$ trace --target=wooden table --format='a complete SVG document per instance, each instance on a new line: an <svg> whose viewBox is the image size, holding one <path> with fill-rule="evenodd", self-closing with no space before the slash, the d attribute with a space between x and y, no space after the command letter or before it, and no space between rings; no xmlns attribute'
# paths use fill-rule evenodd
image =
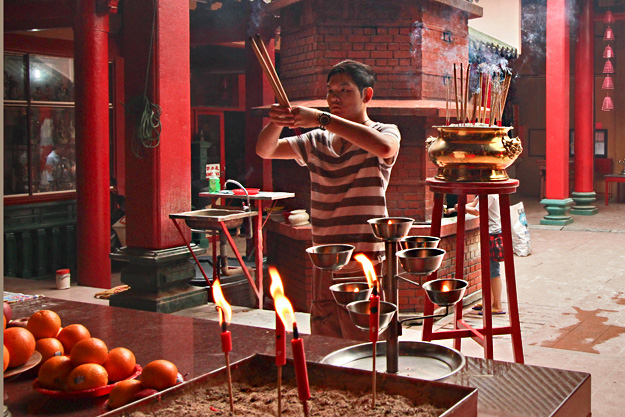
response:
<svg viewBox="0 0 625 417"><path fill-rule="evenodd" d="M625 174L613 174L609 175L605 175L605 205L608 206L609 200L609 183L613 182L617 182L617 196L616 201L618 202L620 199L620 192L618 183L625 183Z"/></svg>
<svg viewBox="0 0 625 417"><path fill-rule="evenodd" d="M41 309L52 309L60 315L63 326L79 322L89 329L92 335L105 341L109 348L126 347L134 352L138 363L143 366L155 359L167 359L176 364L180 373L188 380L223 367L224 363L220 337L221 329L218 322L174 315L47 298L13 303L13 318L26 317ZM467 357L467 364L455 374L441 381L478 388L478 413L480 417L522 416L589 417L591 408L591 377L588 373L533 366ZM34 369L4 380L5 403L14 417L41 415L58 417L93 416L103 413L106 396L91 399L69 400L50 397L36 391L31 387L37 373ZM257 353L274 355L274 330L233 324L229 328L232 334L233 349L230 353L231 363ZM303 335L307 361L318 362L327 354L359 342L336 338L310 335ZM291 358L291 349L287 349L287 355Z"/></svg>

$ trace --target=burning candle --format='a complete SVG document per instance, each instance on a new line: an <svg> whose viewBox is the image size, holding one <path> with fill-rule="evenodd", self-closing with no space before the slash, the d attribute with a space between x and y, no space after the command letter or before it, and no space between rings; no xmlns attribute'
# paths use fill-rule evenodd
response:
<svg viewBox="0 0 625 417"><path fill-rule="evenodd" d="M307 370L303 341L299 336L295 320L294 311L291 303L285 295L281 280L278 272L275 268L271 267L269 271L272 281L270 291L274 299L275 310L277 315L276 324L276 364L278 367L279 383L278 388L278 412L280 415L280 394L281 366L286 363L285 350L286 352L286 344L285 331L286 325L292 325L293 331L293 338L291 343L295 367L296 380L298 389L299 399L302 401L305 415L308 415L307 406L307 400L311 398L310 393Z"/></svg>
<svg viewBox="0 0 625 417"><path fill-rule="evenodd" d="M356 260L361 263L366 276L369 287L373 287L372 293L370 297L369 313L369 339L372 344L372 407L375 407L376 399L376 368L377 344L379 331L380 315L379 305L380 307L380 298L378 294L378 282L373 265L369 259L364 254L360 253L355 256Z"/></svg>
<svg viewBox="0 0 625 417"><path fill-rule="evenodd" d="M283 303L288 301L284 295L284 289L278 272L275 267L270 267L269 272L271 279L270 293L274 299L274 303L276 316L275 345L275 356L276 366L284 366L286 362L286 333L284 319L280 316L284 309Z"/></svg>
<svg viewBox="0 0 625 417"><path fill-rule="evenodd" d="M232 310L230 304L226 301L221 289L219 280L215 279L212 285L212 289L213 299L217 307L216 307L219 313L219 322L222 330L221 339L222 351L224 352L228 379L228 386L230 406L230 411L233 412L233 404L232 383L230 366L229 353L232 349L231 333L228 329L228 325L231 321L232 315Z"/></svg>
<svg viewBox="0 0 625 417"><path fill-rule="evenodd" d="M447 284L443 284L442 291L443 292L449 292L451 290L449 286Z"/></svg>

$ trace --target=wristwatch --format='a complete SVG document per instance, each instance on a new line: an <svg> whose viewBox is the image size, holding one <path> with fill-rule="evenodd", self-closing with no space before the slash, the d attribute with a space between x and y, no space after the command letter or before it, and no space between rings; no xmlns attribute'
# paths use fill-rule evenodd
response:
<svg viewBox="0 0 625 417"><path fill-rule="evenodd" d="M326 126L330 123L331 119L331 114L326 112L320 112L317 117L319 125L320 128L325 129L325 125Z"/></svg>

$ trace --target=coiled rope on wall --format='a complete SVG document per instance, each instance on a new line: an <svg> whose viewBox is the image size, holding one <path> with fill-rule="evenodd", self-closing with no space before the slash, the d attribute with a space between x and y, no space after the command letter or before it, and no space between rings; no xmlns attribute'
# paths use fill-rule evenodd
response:
<svg viewBox="0 0 625 417"><path fill-rule="evenodd" d="M142 108L132 141L132 150L134 155L138 158L143 158L143 153L144 149L156 148L160 142L160 137L162 126L160 119L162 112L161 107L157 104L151 102L147 95L148 84L152 57L153 42L155 29L155 23L157 8L157 0L154 0L154 4L153 17L150 40L144 91L141 106Z"/></svg>

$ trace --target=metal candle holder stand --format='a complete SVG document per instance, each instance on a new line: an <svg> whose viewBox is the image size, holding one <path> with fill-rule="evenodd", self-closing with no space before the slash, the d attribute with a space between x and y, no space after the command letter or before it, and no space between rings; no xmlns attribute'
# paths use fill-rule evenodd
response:
<svg viewBox="0 0 625 417"><path fill-rule="evenodd" d="M440 267L445 251L436 247L441 238L426 236L406 236L414 223L414 219L399 217L369 219L375 237L385 241L385 251L387 266L382 282L385 298L380 307L380 333L387 328L386 353L387 373L399 373L399 346L398 338L401 334L401 324L410 321L444 317L449 314L449 308L461 300L468 283L462 280L450 279L432 280L421 285L398 274L398 259L400 259L404 270L411 275L428 276ZM330 289L337 303L347 306L352 321L359 329L368 330L369 298L371 291L366 283L347 282L333 285ZM445 308L445 314L412 317L399 320L397 279L404 280L423 288L431 301ZM340 269L349 262L353 246L345 260L345 245L324 245L311 247L307 249L314 266L320 269L335 271ZM405 249L398 252L396 247L400 242ZM339 261L338 253L343 253L343 258ZM448 290L442 291L443 285L447 285ZM332 264L333 258L338 264Z"/></svg>

